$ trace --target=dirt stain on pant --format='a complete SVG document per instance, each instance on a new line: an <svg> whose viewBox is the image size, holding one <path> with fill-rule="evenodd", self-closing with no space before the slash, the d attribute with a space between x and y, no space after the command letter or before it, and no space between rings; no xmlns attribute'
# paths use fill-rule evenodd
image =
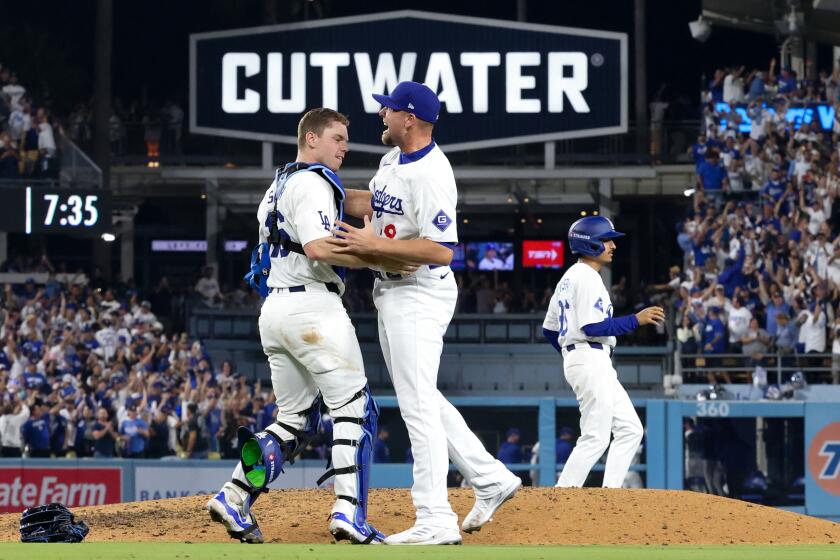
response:
<svg viewBox="0 0 840 560"><path fill-rule="evenodd" d="M323 338L317 329L312 328L301 333L301 338L303 342L310 344L317 344L321 342Z"/></svg>

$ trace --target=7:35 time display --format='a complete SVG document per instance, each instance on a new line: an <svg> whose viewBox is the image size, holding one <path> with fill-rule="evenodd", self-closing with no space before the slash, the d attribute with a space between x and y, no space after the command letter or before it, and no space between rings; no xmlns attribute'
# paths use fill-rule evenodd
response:
<svg viewBox="0 0 840 560"><path fill-rule="evenodd" d="M25 233L43 233L60 232L87 235L96 235L111 229L111 200L110 191L98 189L94 190L82 190L50 189L27 187L27 216Z"/></svg>
<svg viewBox="0 0 840 560"><path fill-rule="evenodd" d="M34 234L45 233L62 233L86 237L98 236L112 229L112 198L110 190L100 189L71 189L27 186L23 188L0 188L0 231Z"/></svg>

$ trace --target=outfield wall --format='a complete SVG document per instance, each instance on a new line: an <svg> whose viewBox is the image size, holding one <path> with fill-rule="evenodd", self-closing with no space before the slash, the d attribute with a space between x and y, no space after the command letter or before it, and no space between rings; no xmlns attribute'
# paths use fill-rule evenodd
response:
<svg viewBox="0 0 840 560"><path fill-rule="evenodd" d="M644 472L647 488L683 489L685 456L683 418L803 418L805 430L803 453L805 457L805 505L785 508L793 511L831 518L840 518L840 403L789 401L781 402L709 401L684 401L652 399L635 399L634 403L645 419L646 441L643 464L634 465L632 469ZM0 459L0 512L20 511L26 507L52 501L62 501L71 507L177 497L214 492L227 480L235 464L231 461L185 460ZM558 407L576 407L576 401L570 398L500 397L451 397L451 401L460 408L477 407L493 409L496 414L504 414L504 408L532 407L537 415L539 441L554 441L556 436L556 415ZM272 484L272 488L312 488L325 469L324 461L302 460L286 468L286 472ZM405 487L411 484L411 464L390 463L373 465L371 484L375 487ZM552 486L561 465L556 465L553 445L543 445L540 451L538 464L510 465L512 469L520 471L537 470L540 486ZM383 408L396 408L395 397L382 397L377 400Z"/></svg>

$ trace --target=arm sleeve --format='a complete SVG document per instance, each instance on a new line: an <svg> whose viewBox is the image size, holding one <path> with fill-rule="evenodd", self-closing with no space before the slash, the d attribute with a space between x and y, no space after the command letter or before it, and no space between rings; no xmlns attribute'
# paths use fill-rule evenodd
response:
<svg viewBox="0 0 840 560"><path fill-rule="evenodd" d="M294 199L294 215L292 219L299 243L304 246L311 241L331 236L331 230L336 218L336 210L332 188L321 177L311 172L302 172L297 175L293 193Z"/></svg>
<svg viewBox="0 0 840 560"><path fill-rule="evenodd" d="M428 173L414 181L423 181L423 185L417 185L416 194L416 207L419 236L433 241L451 243L458 243L456 216L457 189L451 168L439 168L440 176L433 176Z"/></svg>
<svg viewBox="0 0 840 560"><path fill-rule="evenodd" d="M559 332L550 330L544 327L543 332L544 336L558 352L561 352L561 348L559 344Z"/></svg>
<svg viewBox="0 0 840 560"><path fill-rule="evenodd" d="M635 330L639 325L637 318L633 314L615 318L608 317L602 321L597 323L587 324L581 328L586 335L591 337L616 336L626 334Z"/></svg>

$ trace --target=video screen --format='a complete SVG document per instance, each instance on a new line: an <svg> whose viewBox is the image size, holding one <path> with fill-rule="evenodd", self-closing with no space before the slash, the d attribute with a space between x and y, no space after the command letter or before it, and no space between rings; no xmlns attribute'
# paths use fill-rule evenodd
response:
<svg viewBox="0 0 840 560"><path fill-rule="evenodd" d="M510 271L514 270L515 263L514 250L514 244L511 242L467 242L465 245L465 252L466 268L470 270L490 271L495 270Z"/></svg>
<svg viewBox="0 0 840 560"><path fill-rule="evenodd" d="M564 264L564 242L559 240L554 241L548 240L527 240L523 241L522 262L524 268L562 268Z"/></svg>

